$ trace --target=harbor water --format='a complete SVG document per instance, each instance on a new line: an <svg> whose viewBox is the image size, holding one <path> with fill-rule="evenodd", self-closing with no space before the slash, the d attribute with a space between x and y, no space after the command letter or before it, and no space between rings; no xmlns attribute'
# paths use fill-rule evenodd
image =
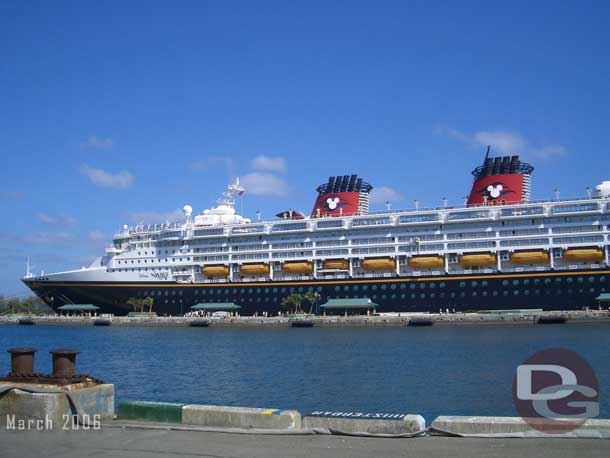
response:
<svg viewBox="0 0 610 458"><path fill-rule="evenodd" d="M47 373L51 368L49 350L60 347L81 349L77 364L78 372L89 374L115 384L117 401L139 400L294 409L304 412L319 410L362 412L420 413L429 420L438 415L518 415L513 405L511 387L516 367L536 351L551 348L564 348L577 352L586 359L596 372L600 389L600 417L610 418L610 325L605 322L555 325L494 325L455 327L387 328L143 328L32 326L0 326L0 349L31 346L38 349L35 371ZM4 353L0 373L9 371L9 353Z"/></svg>

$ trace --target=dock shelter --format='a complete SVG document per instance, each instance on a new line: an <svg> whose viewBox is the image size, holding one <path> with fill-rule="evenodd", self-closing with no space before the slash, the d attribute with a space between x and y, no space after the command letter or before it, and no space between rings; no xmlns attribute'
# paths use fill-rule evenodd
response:
<svg viewBox="0 0 610 458"><path fill-rule="evenodd" d="M596 297L596 301L598 301L599 307L610 307L610 293L603 293Z"/></svg>
<svg viewBox="0 0 610 458"><path fill-rule="evenodd" d="M91 304L66 304L56 309L63 315L70 315L91 316L95 316L99 307Z"/></svg>
<svg viewBox="0 0 610 458"><path fill-rule="evenodd" d="M199 303L191 307L191 311L201 311L207 313L212 313L218 311L224 311L233 313L239 311L241 307L232 302L230 303Z"/></svg>
<svg viewBox="0 0 610 458"><path fill-rule="evenodd" d="M346 317L349 311L366 310L367 314L372 309L374 314L376 311L377 304L373 302L368 298L352 298L346 299L330 299L324 304L320 306L326 316L327 312L333 313L341 310Z"/></svg>

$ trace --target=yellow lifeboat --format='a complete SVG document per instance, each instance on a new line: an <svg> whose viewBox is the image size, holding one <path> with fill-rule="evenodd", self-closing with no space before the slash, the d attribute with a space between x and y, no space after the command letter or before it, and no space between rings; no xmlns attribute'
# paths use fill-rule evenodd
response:
<svg viewBox="0 0 610 458"><path fill-rule="evenodd" d="M461 256L459 262L462 267L476 267L493 266L497 264L497 255L490 253L478 253L474 254L466 254Z"/></svg>
<svg viewBox="0 0 610 458"><path fill-rule="evenodd" d="M255 264L245 264L240 267L240 274L244 276L259 276L268 275L270 271L270 268L268 264L260 263Z"/></svg>
<svg viewBox="0 0 610 458"><path fill-rule="evenodd" d="M515 264L544 264L549 262L550 258L549 253L542 250L536 251L528 251L516 252L511 255L510 259L510 263Z"/></svg>
<svg viewBox="0 0 610 458"><path fill-rule="evenodd" d="M361 265L364 270L385 271L390 270L394 270L396 267L396 263L395 259L391 258L375 258L371 259L366 259L362 261Z"/></svg>
<svg viewBox="0 0 610 458"><path fill-rule="evenodd" d="M602 249L598 248L582 248L576 249L568 249L563 252L563 258L565 261L576 262L599 262L603 261L604 257L604 253Z"/></svg>
<svg viewBox="0 0 610 458"><path fill-rule="evenodd" d="M228 277L229 275L229 267L227 266L207 266L203 267L202 272L206 277Z"/></svg>
<svg viewBox="0 0 610 458"><path fill-rule="evenodd" d="M408 259L408 266L414 269L427 268L442 268L445 264L443 256L415 256Z"/></svg>
<svg viewBox="0 0 610 458"><path fill-rule="evenodd" d="M298 274L309 274L313 272L313 265L311 262L299 261L293 261L291 262L285 262L282 267L282 270L287 273Z"/></svg>
<svg viewBox="0 0 610 458"><path fill-rule="evenodd" d="M343 259L330 259L332 260L328 260L324 261L323 268L326 269L347 270L349 270L349 264L347 260Z"/></svg>

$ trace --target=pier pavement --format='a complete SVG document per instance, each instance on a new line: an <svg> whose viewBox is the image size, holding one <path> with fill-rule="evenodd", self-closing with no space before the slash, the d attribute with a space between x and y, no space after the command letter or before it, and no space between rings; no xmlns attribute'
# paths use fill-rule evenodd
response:
<svg viewBox="0 0 610 458"><path fill-rule="evenodd" d="M253 457L335 457L456 457L461 456L474 458L513 457L535 456L539 458L564 457L608 457L608 441L599 439L560 439L554 438L498 439L435 437L424 437L405 439L368 438L347 436L251 435L160 429L139 428L136 422L128 426L124 424L110 427L104 426L99 430L82 431L0 431L1 456L5 458L38 458L43 455L48 458L79 458L85 456L96 456L130 458L156 458L165 456L230 458Z"/></svg>

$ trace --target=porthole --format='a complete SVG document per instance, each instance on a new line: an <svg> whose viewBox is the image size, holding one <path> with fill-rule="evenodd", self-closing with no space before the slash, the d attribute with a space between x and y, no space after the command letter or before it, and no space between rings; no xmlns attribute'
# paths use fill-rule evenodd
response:
<svg viewBox="0 0 610 458"><path fill-rule="evenodd" d="M502 281L502 286L507 286L509 285L509 281L505 279L505 280Z"/></svg>
<svg viewBox="0 0 610 458"><path fill-rule="evenodd" d="M471 282L471 286L474 288L478 286L478 282L476 280Z"/></svg>

